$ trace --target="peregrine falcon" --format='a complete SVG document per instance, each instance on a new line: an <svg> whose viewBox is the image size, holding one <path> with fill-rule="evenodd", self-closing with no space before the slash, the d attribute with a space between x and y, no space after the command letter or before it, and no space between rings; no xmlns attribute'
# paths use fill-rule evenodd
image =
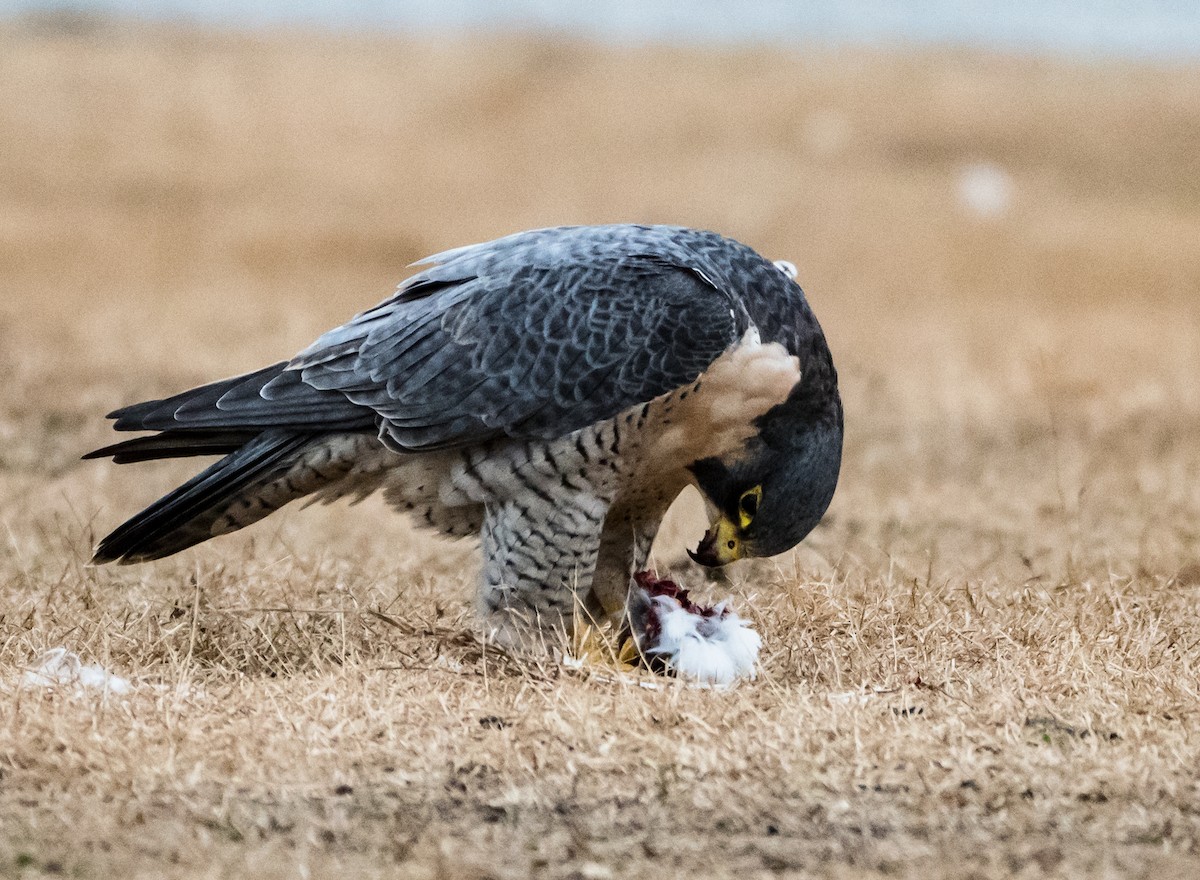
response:
<svg viewBox="0 0 1200 880"><path fill-rule="evenodd" d="M123 407L110 414L117 431L157 431L92 452L120 463L215 454L221 459L126 522L99 543L93 561L131 563L157 559L252 524L297 498L328 501L377 493L418 522L449 536L479 535L483 559L477 602L488 630L500 643L523 648L571 631L579 619L628 620L653 640L666 624L645 611L670 602L702 619L728 617L727 609L700 609L669 589L650 596L640 575L667 506L691 483L705 498L713 523L691 558L708 567L787 551L820 521L833 496L842 458L843 414L831 352L791 268L713 232L666 226L609 225L537 229L428 256L391 297L325 334L292 359L166 398Z"/></svg>

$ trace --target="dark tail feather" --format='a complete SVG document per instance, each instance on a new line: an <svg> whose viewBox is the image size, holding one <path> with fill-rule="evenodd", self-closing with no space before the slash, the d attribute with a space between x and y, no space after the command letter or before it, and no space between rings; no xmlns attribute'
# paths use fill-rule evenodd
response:
<svg viewBox="0 0 1200 880"><path fill-rule="evenodd" d="M92 558L95 563L113 562L132 563L162 558L220 534L234 530L263 517L296 495L264 501L257 498L237 520L224 523L219 531L213 529L243 493L271 482L289 469L298 453L318 435L279 430L266 430L231 450L237 435L236 431L207 437L170 435L175 432L128 441L91 454L87 457L112 454L117 462L225 452L230 453L126 522L101 541Z"/></svg>
<svg viewBox="0 0 1200 880"><path fill-rule="evenodd" d="M259 432L230 430L226 431L168 431L152 436L136 438L111 445L85 454L82 458L86 460L112 456L114 463L121 464L163 459L211 455L227 455L236 451L256 437Z"/></svg>

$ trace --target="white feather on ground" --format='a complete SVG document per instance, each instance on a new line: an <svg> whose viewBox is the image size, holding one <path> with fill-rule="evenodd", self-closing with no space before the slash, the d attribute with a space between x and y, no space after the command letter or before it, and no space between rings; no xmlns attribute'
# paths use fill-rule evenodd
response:
<svg viewBox="0 0 1200 880"><path fill-rule="evenodd" d="M22 688L73 686L76 696L88 690L96 690L116 694L127 694L132 688L129 681L108 671L96 664L84 665L80 657L63 646L45 651L24 673L21 682Z"/></svg>

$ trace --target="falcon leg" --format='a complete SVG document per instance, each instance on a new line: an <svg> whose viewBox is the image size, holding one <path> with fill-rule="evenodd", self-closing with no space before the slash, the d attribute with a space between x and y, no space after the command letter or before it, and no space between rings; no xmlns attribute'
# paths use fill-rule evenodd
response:
<svg viewBox="0 0 1200 880"><path fill-rule="evenodd" d="M577 610L592 614L591 589L607 502L583 493L554 498L555 504L500 501L486 503L482 533L483 577L479 598L481 610L494 639L505 646L523 649L550 648L564 643L563 638L572 631Z"/></svg>
<svg viewBox="0 0 1200 880"><path fill-rule="evenodd" d="M592 603L600 612L597 622L606 619L617 621L624 615L634 576L645 568L658 527L658 520L639 522L615 508L607 518L601 541L591 593Z"/></svg>

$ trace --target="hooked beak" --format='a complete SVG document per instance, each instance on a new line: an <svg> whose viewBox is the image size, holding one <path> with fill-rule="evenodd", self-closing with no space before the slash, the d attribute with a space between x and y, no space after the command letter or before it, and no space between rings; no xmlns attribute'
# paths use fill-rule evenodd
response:
<svg viewBox="0 0 1200 880"><path fill-rule="evenodd" d="M692 560L707 567L715 567L724 565L742 558L744 554L742 542L738 535L736 526L722 514L706 533L695 551L688 550L688 553Z"/></svg>

